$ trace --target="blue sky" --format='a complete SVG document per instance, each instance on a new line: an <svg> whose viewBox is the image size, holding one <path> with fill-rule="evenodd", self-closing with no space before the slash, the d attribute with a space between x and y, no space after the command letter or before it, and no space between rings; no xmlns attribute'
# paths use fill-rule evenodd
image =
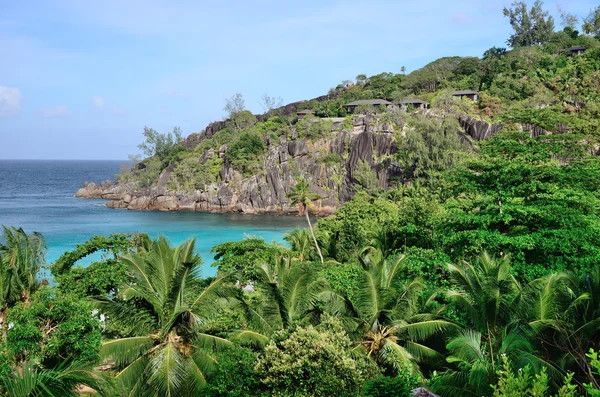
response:
<svg viewBox="0 0 600 397"><path fill-rule="evenodd" d="M83 0L29 1L0 0L0 159L125 159L129 153L135 153L145 125L166 132L179 125L185 134L201 131L210 121L224 118L223 101L236 92L242 93L250 110L260 112L258 100L264 92L282 97L285 103L316 97L342 81L362 73L399 72L403 65L410 71L442 56L460 55L479 56L491 46L503 46L511 31L508 22L502 15L502 8L510 4L510 0L469 1L465 0L389 1L251 1ZM597 2L591 0L563 1L564 9L579 16L585 16ZM546 1L545 8L557 15L556 2Z"/></svg>

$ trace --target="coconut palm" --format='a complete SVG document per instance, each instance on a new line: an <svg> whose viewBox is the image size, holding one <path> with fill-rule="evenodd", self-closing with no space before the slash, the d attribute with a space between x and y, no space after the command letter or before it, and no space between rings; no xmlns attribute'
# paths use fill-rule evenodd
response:
<svg viewBox="0 0 600 397"><path fill-rule="evenodd" d="M258 302L252 305L246 303L245 308L248 320L248 328L235 333L235 337L242 342L262 346L266 344L273 333L279 330L285 329L298 322L307 321L314 324L318 324L322 311L317 308L323 306L328 308L330 312L335 313L334 303L337 295L329 289L325 281L319 278L295 258L288 255L280 255L273 263L257 265L258 280L257 278Z"/></svg>
<svg viewBox="0 0 600 397"><path fill-rule="evenodd" d="M296 253L297 259L301 262L303 262L311 257L312 245L311 241L311 237L306 229L301 229L299 228L285 234L284 239L290 246L292 251Z"/></svg>
<svg viewBox="0 0 600 397"><path fill-rule="evenodd" d="M576 375L584 379L596 387L600 387L586 356L590 349L599 350L600 344L600 266L597 266L588 273L580 277L567 273L552 274L541 279L535 280L531 283L531 291L528 295L527 310L524 314L528 318L531 325L536 331L537 338L542 340L545 346L550 346L554 348L547 350L550 354L548 358L552 360L565 369L576 368Z"/></svg>
<svg viewBox="0 0 600 397"><path fill-rule="evenodd" d="M535 355L534 345L536 329L532 324L519 320L525 301L522 287L512 274L509 257L494 258L484 252L473 264L467 263L458 266L447 265L456 289L449 292L450 299L463 311L469 323L468 327L449 340L447 345L450 355L446 360L454 366L432 382L433 391L444 396L472 395L477 396L490 394L490 385L495 383L498 371L502 365L502 356L507 356L514 365L522 366L529 365L537 369L546 363Z"/></svg>
<svg viewBox="0 0 600 397"><path fill-rule="evenodd" d="M319 195L311 192L310 188L310 184L305 178L299 178L296 185L292 187L291 192L287 195L291 202L291 205L298 205L300 215L305 214L310 231L321 262L321 263L325 263L311 223L309 215L309 209L313 207L313 202L322 199Z"/></svg>
<svg viewBox="0 0 600 397"><path fill-rule="evenodd" d="M8 396L15 397L59 397L78 396L85 390L92 392L97 392L101 395L109 395L104 393L108 385L104 377L90 369L88 365L75 362L68 363L64 362L58 367L54 369L43 369L26 362L22 366L19 370L14 372L3 378L0 378L0 395L4 389Z"/></svg>
<svg viewBox="0 0 600 397"><path fill-rule="evenodd" d="M28 301L32 293L40 287L39 272L44 261L44 254L46 247L43 237L39 233L35 232L29 235L21 228L3 226L3 242L0 246L0 327L2 327L7 309L20 301Z"/></svg>
<svg viewBox="0 0 600 397"><path fill-rule="evenodd" d="M314 260L316 255L314 249L312 248L313 244L310 230L306 229L295 229L292 231L285 234L284 239L290 246L296 257L300 262L304 262L308 260ZM317 230L315 234L324 258L329 258L324 262L329 264L337 263L334 258L336 257L337 251L336 245L337 243L336 239L328 232L321 230Z"/></svg>
<svg viewBox="0 0 600 397"><path fill-rule="evenodd" d="M164 237L160 237L157 241L153 242L148 252L124 255L120 259L127 267L135 281L123 287L115 299L103 298L97 300L98 309L109 319L128 326L123 328L134 330L130 336L108 340L103 343L100 354L108 362L114 362L118 371L114 378L128 396L178 396L197 395L209 372L217 364L211 353L231 344L227 340L201 332L200 327L215 310L219 300L231 297L234 291L224 286L225 278L219 278L201 288L196 277L202 259L194 252L195 240L191 239L173 249Z"/></svg>
<svg viewBox="0 0 600 397"><path fill-rule="evenodd" d="M380 251L372 247L366 247L358 257L363 269L363 274L356 297L349 299L350 314L356 319L356 328L349 333L354 336L358 344L381 365L396 370L408 366L418 370L416 363L420 361L442 359L441 355L433 349L420 342L436 334L456 328L455 324L441 318L442 309L431 309L436 295L423 295L424 284L417 280L403 284L398 278L404 270L405 256L387 260Z"/></svg>

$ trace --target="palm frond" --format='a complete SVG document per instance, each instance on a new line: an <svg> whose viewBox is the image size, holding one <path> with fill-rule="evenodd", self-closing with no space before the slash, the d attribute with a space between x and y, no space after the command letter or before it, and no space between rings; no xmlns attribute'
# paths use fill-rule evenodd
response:
<svg viewBox="0 0 600 397"><path fill-rule="evenodd" d="M255 346L260 348L264 348L269 342L270 338L267 336L258 332L250 330L239 330L241 331L236 331L231 334L230 339L240 342L241 344Z"/></svg>
<svg viewBox="0 0 600 397"><path fill-rule="evenodd" d="M103 343L99 353L101 358L114 360L119 367L130 363L150 350L154 345L154 341L148 336L138 336L135 337L116 339L106 341Z"/></svg>
<svg viewBox="0 0 600 397"><path fill-rule="evenodd" d="M406 333L411 340L416 341L423 340L440 333L446 333L451 330L457 330L458 326L450 321L438 319L429 319L431 320L419 321L411 323L402 322L394 324L397 330L397 334Z"/></svg>
<svg viewBox="0 0 600 397"><path fill-rule="evenodd" d="M180 353L178 349L174 343L168 343L151 358L147 367L149 384L150 383L153 389L158 395L168 397L174 397L179 396L186 377L186 364L184 358Z"/></svg>

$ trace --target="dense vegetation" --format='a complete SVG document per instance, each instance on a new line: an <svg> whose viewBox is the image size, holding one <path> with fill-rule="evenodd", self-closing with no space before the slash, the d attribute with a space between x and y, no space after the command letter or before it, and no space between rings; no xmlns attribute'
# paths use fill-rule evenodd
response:
<svg viewBox="0 0 600 397"><path fill-rule="evenodd" d="M43 235L5 226L0 253L0 396L60 396L95 393L106 396L409 396L412 389L423 386L442 396L600 396L600 171L599 140L600 84L600 6L586 18L580 35L570 15L563 14L564 30L553 32L554 23L537 1L531 10L519 3L504 11L516 31L509 39L513 50L492 48L479 58L443 58L409 74L364 76L331 91L329 99L304 104L319 116L347 116L341 104L360 98L400 99L416 95L433 103L431 112L388 111L377 115L398 127L396 160L405 176L386 192L371 183L368 168L357 179L357 194L332 215L313 225L308 214L317 197L301 177L288 196L307 218L309 227L286 234L287 247L254 238L214 246L217 277L203 278L193 239L173 248L163 236L154 241L143 235L97 236L45 267ZM217 180L221 162L228 161L244 174L260 172L259 156L278 135L296 132L313 139L332 132L328 121L290 120L271 106L272 117L258 124L237 95L228 100L229 125L191 148L183 145L178 130L166 136L147 128L143 148L148 158L120 177L130 182L150 185L163 167L174 165L176 189L198 189ZM466 143L455 133L460 116L504 125L501 131L484 141ZM481 101L456 101L447 95L451 88L479 89ZM96 251L104 252L102 259L83 269L77 261ZM568 57L562 50L577 44L588 48L584 54ZM224 158L204 155L228 143ZM53 275L52 283L45 281L46 269Z"/></svg>
<svg viewBox="0 0 600 397"><path fill-rule="evenodd" d="M330 137L332 131L330 117L348 117L345 104L355 100L379 98L395 102L410 98L418 98L431 102L431 110L425 116L393 110L382 111L368 106L359 107L355 113L383 113L377 116L395 127L395 139L400 149L396 156L407 178L424 176L449 167L460 153L469 150L471 146L461 145L456 136L458 118L466 116L486 122L503 124L507 130L518 129L532 130L536 133L568 132L597 138L600 127L600 41L595 37L598 21L596 9L587 18L582 30L590 34L581 34L575 28L572 15L563 15L564 30L553 32L554 23L538 3L529 11L523 3L505 11L516 32L508 41L513 49L491 47L480 57L444 57L410 73L384 73L368 77L360 74L354 81L346 81L329 91L328 96L298 104L303 109L314 110L316 116L298 120L295 113L285 113L285 107L275 108L280 102L266 96L261 100L267 113L258 119L245 109L243 99L239 93L228 100L225 108L229 117L220 130L210 136L192 134L194 144L186 145L177 129L166 135L147 128L144 133L146 140L141 146L147 158L130 172L125 169L120 181L132 181L140 188L156 183L159 173L171 164L174 173L168 184L169 189L182 192L208 189L210 185L220 181L220 171L224 161L246 177L264 172L263 156L269 146L278 144L280 136L296 136L313 140ZM453 100L450 91L472 88L481 94L478 102ZM571 46L582 46L587 49L583 54L571 57ZM438 134L441 119L446 134ZM328 166L336 166L340 162L324 160ZM351 119L341 127L351 126Z"/></svg>

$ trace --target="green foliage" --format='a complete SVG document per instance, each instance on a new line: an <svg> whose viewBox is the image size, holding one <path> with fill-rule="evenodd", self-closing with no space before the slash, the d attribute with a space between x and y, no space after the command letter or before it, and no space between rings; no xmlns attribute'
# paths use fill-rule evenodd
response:
<svg viewBox="0 0 600 397"><path fill-rule="evenodd" d="M493 391L493 397L502 397L525 396L537 397L550 396L548 392L549 388L549 378L547 372L544 367L539 374L533 374L530 365L515 371L511 368L508 357L502 356L502 368L497 371L498 381L497 385L492 385ZM571 384L572 374L568 374L565 380L565 385L561 387L558 393L554 397L577 397L576 385Z"/></svg>
<svg viewBox="0 0 600 397"><path fill-rule="evenodd" d="M147 251L140 254L126 254L119 258L132 275L133 281L123 286L115 296L95 299L95 306L112 322L122 326L122 333L128 336L105 340L99 353L103 359L114 363L119 375L114 376L117 385L132 396L143 395L150 389L161 395L198 395L208 376L215 368L215 361L211 354L231 344L227 340L204 332L200 325L208 323L211 316L216 312L219 300L234 297L234 291L225 285L225 278L219 278L209 283L199 283L196 277L202 260L195 252L195 242L191 239L173 248L163 236L153 242Z"/></svg>
<svg viewBox="0 0 600 397"><path fill-rule="evenodd" d="M234 345L216 354L216 358L219 362L219 366L217 370L202 390L203 396L212 397L228 396L235 397L258 396L262 394L260 378L254 369L257 362L257 355L250 349Z"/></svg>
<svg viewBox="0 0 600 397"><path fill-rule="evenodd" d="M399 371L395 377L381 376L366 382L363 391L363 397L411 397L414 395L410 392L421 384L421 378L405 368L405 370Z"/></svg>
<svg viewBox="0 0 600 397"><path fill-rule="evenodd" d="M342 156L336 153L327 153L326 155L318 159L321 161L321 162L328 166L332 165L336 165L342 163L343 161Z"/></svg>
<svg viewBox="0 0 600 397"><path fill-rule="evenodd" d="M383 368L391 372L397 372L409 367L413 373L418 373L417 362L422 362L439 360L441 356L438 351L420 343L439 333L450 331L455 328L454 324L441 318L438 311L431 306L436 296L427 296L423 294L424 285L418 280L403 282L399 280L401 274L405 273L405 256L385 259L379 250L367 247L359 258L363 270L354 299L350 299L351 307L350 315L354 321L355 327L352 332L363 351Z"/></svg>
<svg viewBox="0 0 600 397"><path fill-rule="evenodd" d="M107 260L94 262L86 267L76 267L65 273L56 276L55 281L57 282L59 290L64 293L70 293L80 297L106 296L115 293L119 286L128 281L129 278L122 263L112 258Z"/></svg>
<svg viewBox="0 0 600 397"><path fill-rule="evenodd" d="M296 185L292 187L291 191L286 195L290 201L290 206L297 206L299 210L300 215L304 214L306 218L315 246L321 262L324 263L324 259L312 226L309 215L309 211L313 206L313 202L323 199L322 197L311 191L311 186L310 182L303 178L298 178L296 181Z"/></svg>
<svg viewBox="0 0 600 397"><path fill-rule="evenodd" d="M507 41L508 45L514 48L517 47L530 46L536 44L542 44L549 39L554 29L554 20L548 13L541 8L543 4L541 0L536 0L528 12L526 3L522 1L512 3L512 7L503 9L504 16L508 17L514 32Z"/></svg>
<svg viewBox="0 0 600 397"><path fill-rule="evenodd" d="M259 134L251 132L243 132L237 141L233 142L228 148L226 152L226 157L233 167L241 172L246 176L252 175L257 169L259 165L257 161L258 155L263 153L265 149L262 138Z"/></svg>
<svg viewBox="0 0 600 397"><path fill-rule="evenodd" d="M363 192L355 195L353 199L339 208L335 215L319 220L318 228L334 237L337 254L336 260L340 261L346 261L355 255L359 250L368 245L370 241L369 230L375 222L384 226L398 223L399 212L397 204L388 200L381 198L372 198Z"/></svg>
<svg viewBox="0 0 600 397"><path fill-rule="evenodd" d="M29 302L19 304L10 310L7 317L7 321L10 325L7 333L7 347L16 357L18 361L29 360L41 361L52 365L66 359L88 362L95 362L98 358L101 337L100 330L100 322L97 314L92 314L93 306L88 302L74 295L58 293L53 289L45 287L34 294Z"/></svg>
<svg viewBox="0 0 600 397"><path fill-rule="evenodd" d="M460 128L455 120L447 118L440 124L434 120L421 117L409 119L408 128L405 136L396 136L395 138L398 143L398 149L396 156L407 177L426 177L449 168L456 162L462 151L467 151L460 142L457 132Z"/></svg>
<svg viewBox="0 0 600 397"><path fill-rule="evenodd" d="M335 292L340 294L344 294L351 300L355 299L362 279L363 271L360 265L356 264L346 263L346 264L326 266L320 269L320 275L327 280L328 283Z"/></svg>
<svg viewBox="0 0 600 397"><path fill-rule="evenodd" d="M485 248L495 253L511 253L515 266L515 270L529 280L548 273L553 270L572 270L582 274L590 269L597 262L600 252L598 207L600 207L598 186L591 182L600 170L600 161L595 157L591 157L586 146L581 143L581 138L573 135L542 136L532 139L523 134L499 135L485 143L479 156L451 170L448 175L449 184L445 189L450 198L444 203L445 211L441 216L438 228L441 244L453 258L471 257Z"/></svg>
<svg viewBox="0 0 600 397"><path fill-rule="evenodd" d="M355 397L361 390L365 381L376 374L377 370L364 359L353 360L350 350L352 344L345 332L340 321L334 318L328 317L318 326L298 327L288 331L284 331L276 334L260 355L255 368L261 380L271 395L292 396L315 396L336 395L342 397Z"/></svg>
<svg viewBox="0 0 600 397"><path fill-rule="evenodd" d="M220 274L234 274L238 280L245 282L255 280L257 276L257 266L264 263L272 262L276 256L282 254L284 250L283 247L273 244L269 244L260 238L248 238L236 242L233 241L222 243L213 247L210 253L215 253L215 261L211 266L218 268Z"/></svg>
<svg viewBox="0 0 600 397"><path fill-rule="evenodd" d="M41 234L36 232L29 235L21 228L3 226L3 238L0 242L0 319L3 320L5 310L20 301L26 301L40 286L39 273L43 265L46 246L45 242ZM4 324L0 320L0 327Z"/></svg>
<svg viewBox="0 0 600 397"><path fill-rule="evenodd" d="M103 395L112 395L112 389L104 376L90 368L89 364L73 362L69 363L64 362L55 368L48 369L37 366L30 362L25 362L19 370L15 370L6 376L0 376L0 395L4 395L3 390L9 397L53 397L57 396L72 397L80 396L83 385Z"/></svg>
<svg viewBox="0 0 600 397"><path fill-rule="evenodd" d="M299 138L306 138L313 141L331 136L333 122L329 120L324 120L317 118L310 117L306 117L295 125Z"/></svg>
<svg viewBox="0 0 600 397"><path fill-rule="evenodd" d="M228 118L226 123L228 127L236 131L253 126L256 122L256 117L249 111L245 109L245 102L242 94L237 93L226 99L224 109L227 114Z"/></svg>
<svg viewBox="0 0 600 397"><path fill-rule="evenodd" d="M584 385L586 392L592 397L600 397L600 387L598 387L598 381L600 377L600 360L598 354L594 349L590 349L589 353L585 354L588 360L591 368L591 375L595 378L593 383L591 382Z"/></svg>
<svg viewBox="0 0 600 397"><path fill-rule="evenodd" d="M600 39L600 6L597 7L590 11L589 15L585 19L582 27L584 32L592 35L596 36L596 38Z"/></svg>
<svg viewBox="0 0 600 397"><path fill-rule="evenodd" d="M359 184L367 193L371 194L375 193L378 187L378 179L377 174L371 167L368 162L360 160L357 164L356 170L355 170L353 175L356 180Z"/></svg>
<svg viewBox="0 0 600 397"><path fill-rule="evenodd" d="M206 186L214 183L219 180L219 173L224 160L215 155L202 162L193 151L180 160L173 171L173 176L168 182L168 186L171 190L180 191L186 191L205 190Z"/></svg>
<svg viewBox="0 0 600 397"><path fill-rule="evenodd" d="M134 171L134 177L138 182L140 188L146 188L150 187L157 182L159 176L164 167L162 161L157 157L151 157L140 163L141 166L138 170Z"/></svg>
<svg viewBox="0 0 600 397"><path fill-rule="evenodd" d="M430 249L426 249L417 247L409 247L403 252L406 257L405 272L402 276L403 280L407 281L415 279L422 279L426 285L436 291L447 288L451 285L447 268L447 264L451 262L451 258L442 252Z"/></svg>
<svg viewBox="0 0 600 397"><path fill-rule="evenodd" d="M172 156L182 149L181 143L183 139L180 127L175 127L172 132L162 134L151 128L145 127L143 134L145 139L146 140L137 146L148 157L152 157L156 156L162 162L169 163Z"/></svg>
<svg viewBox="0 0 600 397"><path fill-rule="evenodd" d="M126 253L145 246L149 240L147 234L131 234L115 233L108 236L94 236L89 240L83 244L77 245L75 250L66 252L58 258L51 267L52 274L58 276L68 272L75 264L79 260L98 251L106 251L113 254L115 259L121 254Z"/></svg>

